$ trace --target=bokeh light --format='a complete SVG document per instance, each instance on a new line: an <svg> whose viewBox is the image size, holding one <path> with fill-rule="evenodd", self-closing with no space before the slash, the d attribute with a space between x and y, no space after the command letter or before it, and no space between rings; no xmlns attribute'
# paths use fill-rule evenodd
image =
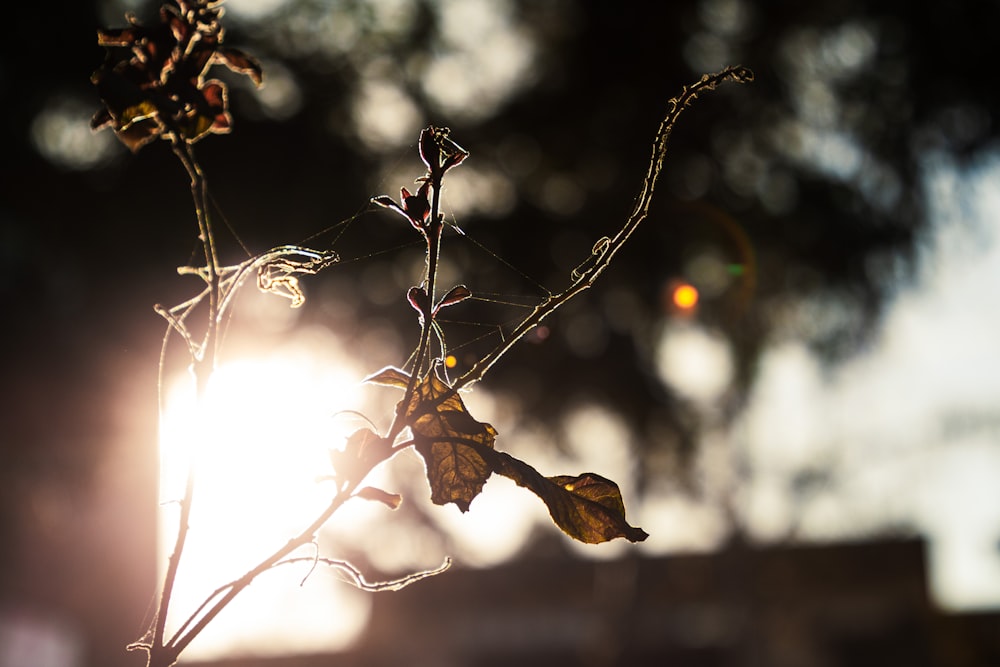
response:
<svg viewBox="0 0 1000 667"><path fill-rule="evenodd" d="M62 95L50 100L33 120L31 127L31 140L37 150L50 161L60 167L73 170L86 170L102 166L124 151L110 132L93 133L89 123L94 111L89 103L75 97Z"/></svg>
<svg viewBox="0 0 1000 667"><path fill-rule="evenodd" d="M659 379L683 396L695 401L704 406L708 406L718 401L729 386L733 375L733 360L730 345L721 335L693 324L678 323L665 326L657 343L655 364Z"/></svg>
<svg viewBox="0 0 1000 667"><path fill-rule="evenodd" d="M699 299L699 291L692 285L684 283L674 287L672 294L672 301L675 306L683 311L688 311L692 310L697 306Z"/></svg>

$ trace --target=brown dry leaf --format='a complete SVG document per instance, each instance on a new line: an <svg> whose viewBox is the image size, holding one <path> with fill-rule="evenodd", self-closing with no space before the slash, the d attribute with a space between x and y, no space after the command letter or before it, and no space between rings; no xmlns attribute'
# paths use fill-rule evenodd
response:
<svg viewBox="0 0 1000 667"><path fill-rule="evenodd" d="M425 461L433 502L440 505L455 503L463 513L468 510L470 503L481 491L492 470L482 451L492 451L497 432L490 424L478 422L468 413L458 393L446 384L435 374L431 373L416 387L406 412L408 424L412 432L416 448Z"/></svg>
<svg viewBox="0 0 1000 667"><path fill-rule="evenodd" d="M388 366L366 377L363 382L395 387L403 389L407 388L410 378L409 374L397 368Z"/></svg>
<svg viewBox="0 0 1000 667"><path fill-rule="evenodd" d="M367 500L381 503L393 510L398 509L402 502L402 498L399 494L387 492L379 488L366 486L356 491L355 496Z"/></svg>
<svg viewBox="0 0 1000 667"><path fill-rule="evenodd" d="M551 517L558 527L569 536L582 542L593 544L601 543L620 537L636 542L645 540L649 535L640 528L629 525L625 517L625 507L619 488L615 482L593 473L586 473L576 476L563 476L545 477L527 463L502 452L494 452L491 457L495 472L505 476L538 495L548 507Z"/></svg>

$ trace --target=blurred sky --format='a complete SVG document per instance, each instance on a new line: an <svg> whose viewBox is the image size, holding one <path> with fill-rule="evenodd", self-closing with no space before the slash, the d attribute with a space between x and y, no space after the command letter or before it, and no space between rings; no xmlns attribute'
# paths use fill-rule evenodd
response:
<svg viewBox="0 0 1000 667"><path fill-rule="evenodd" d="M646 544L560 547L584 558L713 550L737 539L763 544L855 540L917 534L929 540L933 600L950 610L1000 608L1000 297L1000 160L997 150L997 109L980 70L993 47L983 34L997 3L956 3L936 20L904 3L818 3L810 8L745 0L693 0L654 12L630 2L617 9L586 3L495 0L229 1L230 42L261 56L269 82L259 91L230 78L236 132L198 144L219 205L243 241L257 250L288 241L334 246L349 262L305 283L310 305L298 312L277 298L247 294L232 328L216 389L222 450L204 456L203 525L238 514L229 532L195 529L192 560L202 564L178 592L190 606L239 568L232 555L266 550L324 498L313 481L337 437L358 425L336 410L365 410L380 426L393 398L357 382L380 366L405 362L413 325L399 296L418 278L423 258L387 214L366 210L367 198L411 184L420 171L413 140L427 122L447 123L474 157L455 171L444 200L450 220L467 233L445 239L455 254L444 274L488 296L453 331L471 355L524 305L562 282L632 202L660 108L681 85L733 61L751 66L759 81L701 99L679 124L659 204L637 244L596 288L466 399L474 416L498 426L501 446L549 475L594 470L621 484L631 521L652 534ZM0 65L8 145L0 210L7 343L4 356L3 537L18 545L1 559L0 615L53 606L77 614L106 582L121 582L119 611L104 622L138 636L142 623L125 621L151 594L152 513L171 497L171 479L156 493L156 362L162 330L150 304L188 296L172 268L187 260L194 241L183 175L160 145L130 156L109 132L92 134L87 124L98 102L86 79L102 57L92 40L96 25L121 25L124 10L149 11L146 3L108 0L48 16L47 54L26 37L39 19L22 12ZM554 532L538 500L504 480L492 480L467 514L430 506L415 457L399 457L380 481L409 500L397 515L376 507L350 507L321 539L321 547L389 574L437 566L446 555L474 568L521 556ZM293 606L278 601L305 573L290 573L241 607L201 647L207 657L236 642L272 651L336 649L362 628L369 602L327 578ZM182 361L168 367L161 446L166 458L187 442ZM670 289L683 282L698 286L702 299L692 311L669 305ZM361 620L332 637L323 621L348 608ZM281 627L253 612L271 594L269 605L305 611L283 615ZM88 585L65 586L89 571L105 572ZM171 505L162 505L160 530L171 533ZM19 61L29 53L45 64L26 71Z"/></svg>
<svg viewBox="0 0 1000 667"><path fill-rule="evenodd" d="M1000 285L1000 251L997 222L1000 218L1000 160L993 150L966 167L957 167L944 158L928 159L925 172L930 194L931 226L921 244L916 282L891 296L886 316L872 345L847 362L825 371L801 345L790 341L767 348L747 409L729 434L754 472L755 481L741 493L755 533L772 538L793 534L809 539L841 539L867 534L887 525L912 526L931 540L932 590L938 603L948 608L995 608L1000 602L1000 453L996 440L996 402L1000 386L994 342ZM838 483L813 489L797 508L782 502L779 482L793 470L812 471L838 478Z"/></svg>

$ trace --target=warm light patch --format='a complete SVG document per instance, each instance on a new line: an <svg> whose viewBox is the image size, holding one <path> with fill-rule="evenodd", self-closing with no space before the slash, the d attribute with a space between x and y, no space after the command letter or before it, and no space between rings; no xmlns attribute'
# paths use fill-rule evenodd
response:
<svg viewBox="0 0 1000 667"><path fill-rule="evenodd" d="M111 133L95 133L90 129L89 122L92 112L90 101L85 101L66 95L58 95L49 100L31 123L30 138L37 151L51 162L63 168L78 170L92 169L110 161L119 149Z"/></svg>
<svg viewBox="0 0 1000 667"><path fill-rule="evenodd" d="M358 374L344 364L302 348L282 355L223 363L214 375L201 408L195 404L189 376L183 376L168 385L161 431L161 499L160 544L161 564L165 563L176 536L178 512L175 500L182 495L189 460L194 459L197 481L189 535L174 594L168 628L175 628L217 587L236 578L287 541L320 514L334 491L317 478L331 473L327 450L343 442L334 418L337 409L355 408ZM343 650L364 630L370 605L370 597L339 582L332 573L319 569L300 587L310 565L280 567L261 576L212 622L185 653L192 659L204 660L236 655L270 655ZM313 556L312 549L295 555Z"/></svg>
<svg viewBox="0 0 1000 667"><path fill-rule="evenodd" d="M680 309L685 311L693 309L698 303L699 299L699 291L692 285L685 283L674 288L672 296L672 300L675 306Z"/></svg>
<svg viewBox="0 0 1000 667"><path fill-rule="evenodd" d="M734 368L733 354L728 340L720 333L687 324L679 324L666 327L661 334L656 347L655 365L657 373L661 380L681 395L705 405L711 404L722 396L729 386L733 376Z"/></svg>
<svg viewBox="0 0 1000 667"><path fill-rule="evenodd" d="M457 358L453 355L447 355L445 359L445 366L450 369L457 367Z"/></svg>

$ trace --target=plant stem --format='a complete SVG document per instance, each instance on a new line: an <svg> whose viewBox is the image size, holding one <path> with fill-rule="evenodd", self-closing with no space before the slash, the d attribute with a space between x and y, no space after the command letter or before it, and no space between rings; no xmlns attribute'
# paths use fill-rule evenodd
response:
<svg viewBox="0 0 1000 667"><path fill-rule="evenodd" d="M203 426L205 422L201 418L205 409L204 401L209 380L215 367L218 344L218 311L221 295L219 265L214 236L207 205L208 197L207 182L190 145L182 140L175 137L172 148L188 174L199 230L199 238L203 248L205 264L203 278L206 282L209 300L208 320L205 335L201 346L193 350L192 366L195 379L199 417L198 426ZM194 498L196 471L195 463L193 458L189 464L183 497L180 501L180 513L178 529L173 550L169 558L160 596L149 653L149 667L169 666L176 660L177 654L168 650L164 643L165 627L179 566L189 531L189 522Z"/></svg>
<svg viewBox="0 0 1000 667"><path fill-rule="evenodd" d="M421 315L421 334L415 353L412 371L402 400L398 403L392 424L385 439L391 444L405 427L406 413L426 359L430 356L430 339L433 328L434 306L436 295L436 285L443 227L439 212L442 177L433 178L431 185L432 192L430 218L425 233L427 245L426 258L426 272L424 289L427 295Z"/></svg>
<svg viewBox="0 0 1000 667"><path fill-rule="evenodd" d="M430 344L431 333L433 329L434 305L436 298L436 290L437 272L439 261L443 226L440 220L436 220L438 204L438 190L435 186L432 201L432 215L436 217L429 225L427 233L427 253L426 284L425 288L428 296L422 316L422 322L421 341L414 367L414 377L421 374L423 362L431 357Z"/></svg>

